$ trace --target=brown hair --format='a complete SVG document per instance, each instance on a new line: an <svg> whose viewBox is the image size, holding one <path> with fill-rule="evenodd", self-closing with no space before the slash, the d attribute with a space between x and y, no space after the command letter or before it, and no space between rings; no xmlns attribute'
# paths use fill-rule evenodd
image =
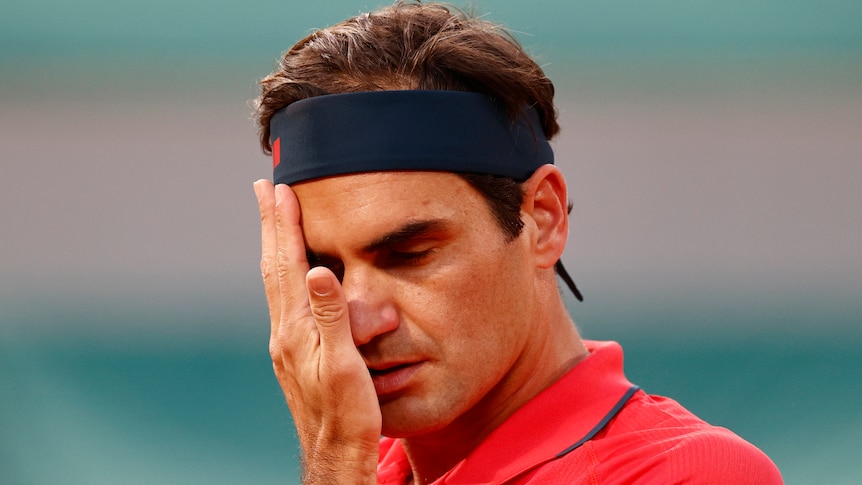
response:
<svg viewBox="0 0 862 485"><path fill-rule="evenodd" d="M365 91L408 89L449 90L477 92L489 95L514 119L529 105L538 111L545 136L550 140L559 130L553 103L554 87L542 70L511 35L498 25L439 3L400 1L374 12L362 14L330 27L315 32L302 39L283 55L275 71L260 81L261 93L257 101L260 142L265 153L271 153L269 122L275 112L298 100L318 95ZM484 195L506 236L512 239L518 236L523 225L520 219L520 207L523 197L518 181L484 174L460 174Z"/></svg>

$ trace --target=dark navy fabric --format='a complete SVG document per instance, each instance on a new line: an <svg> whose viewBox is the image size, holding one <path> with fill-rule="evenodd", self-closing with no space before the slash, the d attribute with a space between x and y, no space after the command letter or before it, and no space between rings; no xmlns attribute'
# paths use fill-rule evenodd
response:
<svg viewBox="0 0 862 485"><path fill-rule="evenodd" d="M395 170L426 170L491 174L525 181L540 165L553 163L553 152L542 130L538 114L534 108L526 108L518 119L513 121L487 95L458 91L414 90L410 91L376 91L318 96L294 102L274 115L270 124L272 142L279 141L278 159L274 161L274 182L288 184L327 176L361 172Z"/></svg>

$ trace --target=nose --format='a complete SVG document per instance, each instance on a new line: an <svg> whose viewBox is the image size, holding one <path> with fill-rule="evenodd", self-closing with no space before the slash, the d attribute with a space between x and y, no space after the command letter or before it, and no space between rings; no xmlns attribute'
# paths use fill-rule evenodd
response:
<svg viewBox="0 0 862 485"><path fill-rule="evenodd" d="M351 328L354 343L357 347L369 342L378 336L395 330L399 325L399 317L391 289L386 277L372 269L361 268L353 270L345 271L342 286L347 301Z"/></svg>

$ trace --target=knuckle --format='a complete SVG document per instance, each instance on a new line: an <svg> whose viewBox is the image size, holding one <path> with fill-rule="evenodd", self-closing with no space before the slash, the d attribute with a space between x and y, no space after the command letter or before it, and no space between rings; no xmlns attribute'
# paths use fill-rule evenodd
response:
<svg viewBox="0 0 862 485"><path fill-rule="evenodd" d="M265 254L262 258L260 263L260 267L261 275L264 281L269 281L275 273L275 266L271 257Z"/></svg>
<svg viewBox="0 0 862 485"><path fill-rule="evenodd" d="M333 324L342 320L346 317L346 307L337 301L314 301L311 306L312 313L317 321L322 324Z"/></svg>
<svg viewBox="0 0 862 485"><path fill-rule="evenodd" d="M275 257L277 268L280 274L281 274L288 270L288 269L292 263L291 258L289 252L285 248L279 247L276 253Z"/></svg>
<svg viewBox="0 0 862 485"><path fill-rule="evenodd" d="M267 209L267 202L262 199L259 203L260 218L262 225L266 226L271 224L272 219L268 210Z"/></svg>
<svg viewBox="0 0 862 485"><path fill-rule="evenodd" d="M269 352L274 365L275 366L279 366L283 363L281 362L283 353L281 344L280 339L274 337L270 339L269 348Z"/></svg>

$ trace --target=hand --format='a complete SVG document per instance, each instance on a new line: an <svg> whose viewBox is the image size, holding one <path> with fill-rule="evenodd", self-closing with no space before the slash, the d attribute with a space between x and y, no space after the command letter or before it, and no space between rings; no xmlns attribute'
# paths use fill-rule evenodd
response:
<svg viewBox="0 0 862 485"><path fill-rule="evenodd" d="M277 380L281 386L294 419L304 460L304 483L376 483L376 469L382 418L372 381L363 359L354 345L350 327L347 302L336 276L325 267L309 268L300 221L299 203L293 191L286 185L275 186L266 179L254 183L261 216L262 234L262 250L261 269L271 321L270 351Z"/></svg>

